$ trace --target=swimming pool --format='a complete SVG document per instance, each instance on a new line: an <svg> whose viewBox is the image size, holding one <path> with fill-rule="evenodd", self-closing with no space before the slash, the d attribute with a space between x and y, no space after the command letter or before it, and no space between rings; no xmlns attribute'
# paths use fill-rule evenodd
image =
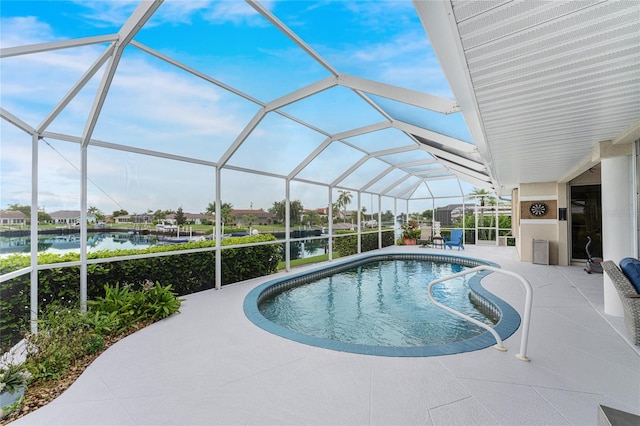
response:
<svg viewBox="0 0 640 426"><path fill-rule="evenodd" d="M462 269L491 263L476 259L436 254L387 254L363 256L355 260L339 262L318 270L270 281L253 289L244 300L245 315L258 326L274 334L306 344L342 351L385 356L431 356L465 352L483 348L496 344L492 335L483 329L450 314L432 305L427 297L427 286L432 280L461 271ZM512 334L520 325L520 317L512 307L483 288L479 282L488 272L482 272L456 279L434 286L434 296L440 301L487 324L495 323L494 329L504 339Z"/></svg>

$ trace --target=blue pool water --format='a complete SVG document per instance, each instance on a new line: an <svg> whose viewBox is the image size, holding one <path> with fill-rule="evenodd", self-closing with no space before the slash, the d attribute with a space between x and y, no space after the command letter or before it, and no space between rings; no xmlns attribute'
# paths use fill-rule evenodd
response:
<svg viewBox="0 0 640 426"><path fill-rule="evenodd" d="M435 279L461 271L463 267L451 264L416 260L385 260L355 267L332 276L317 279L310 282L270 296L261 301L259 308L261 314L270 321L303 334L357 344L392 346L418 346L448 343L482 334L484 330L433 305L427 295L427 285ZM469 289L463 276L440 284L434 288L434 298L489 325L493 323L473 306L468 297Z"/></svg>
<svg viewBox="0 0 640 426"><path fill-rule="evenodd" d="M352 352L378 354L393 356L425 356L429 354L457 353L489 346L496 343L485 330L432 305L427 294L428 284L435 279L456 273L477 264L464 261L468 266L451 262L452 256L431 255L396 259L385 256L372 257L369 261L342 265L330 271L304 275L288 281L279 280L262 285L250 293L245 302L245 311L250 319L262 328L290 339L313 345ZM491 326L506 312L511 324L508 331L502 330L507 336L513 333L519 324L519 317L511 307L479 286L480 276L467 275L438 284L432 289L435 299ZM473 304L469 297L472 286L480 290L482 303L475 296Z"/></svg>

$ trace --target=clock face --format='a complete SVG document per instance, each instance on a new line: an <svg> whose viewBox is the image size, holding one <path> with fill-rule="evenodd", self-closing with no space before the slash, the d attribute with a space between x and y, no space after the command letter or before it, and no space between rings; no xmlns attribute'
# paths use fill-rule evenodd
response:
<svg viewBox="0 0 640 426"><path fill-rule="evenodd" d="M547 212L547 205L544 203L535 203L531 205L529 209L531 214L534 216L544 216Z"/></svg>

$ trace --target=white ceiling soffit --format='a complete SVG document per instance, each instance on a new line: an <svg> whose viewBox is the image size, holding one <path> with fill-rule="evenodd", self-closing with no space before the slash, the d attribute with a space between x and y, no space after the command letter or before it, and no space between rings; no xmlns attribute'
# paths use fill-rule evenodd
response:
<svg viewBox="0 0 640 426"><path fill-rule="evenodd" d="M561 181L569 170L580 169L580 164L589 162L593 146L602 141L619 139L640 117L640 3L636 0L604 1L463 1L413 1L471 131L479 152L489 167L488 171L500 193L506 194L520 183Z"/></svg>

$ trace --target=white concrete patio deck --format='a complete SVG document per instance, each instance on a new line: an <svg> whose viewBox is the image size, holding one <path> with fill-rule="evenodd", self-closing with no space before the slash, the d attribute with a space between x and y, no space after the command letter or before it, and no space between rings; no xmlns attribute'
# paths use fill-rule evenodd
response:
<svg viewBox="0 0 640 426"><path fill-rule="evenodd" d="M100 356L66 392L49 405L17 421L13 425L439 425L501 424L506 425L596 425L598 403L640 415L640 348L631 346L621 319L602 316L602 275L587 275L581 268L535 265L517 261L514 248L469 246L459 255L490 260L525 276L534 288L534 304L528 349L529 363L515 359L520 347L520 330L505 342L508 353L489 348L471 353L427 358L386 358L331 351L290 341L263 331L244 318L242 300L251 289L273 276L187 296L180 313L123 339ZM525 296L517 280L493 273L482 281L484 286L507 301L522 314ZM435 250L415 247L393 247L385 250Z"/></svg>

